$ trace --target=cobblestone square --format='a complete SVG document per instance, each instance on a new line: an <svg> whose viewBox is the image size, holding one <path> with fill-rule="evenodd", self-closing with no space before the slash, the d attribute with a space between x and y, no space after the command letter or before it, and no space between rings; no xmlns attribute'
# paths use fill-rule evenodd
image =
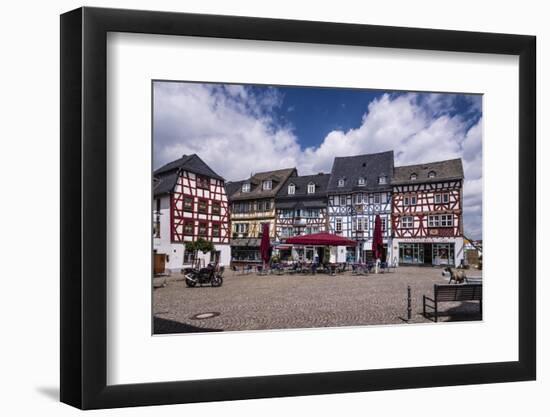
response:
<svg viewBox="0 0 550 417"><path fill-rule="evenodd" d="M407 315L407 285L411 286L412 300L412 323L434 323L422 316L422 295L433 297L433 284L448 282L448 278L442 276L442 269L435 267L400 267L394 272L356 276L348 272L333 277L324 274L310 275L241 275L229 270L225 272L223 287L213 288L209 286L188 288L182 275L175 275L169 278L165 287L155 289L153 294L154 334L219 331L230 331L305 328L402 324ZM440 322L452 321L481 320L478 301L440 304ZM481 277L481 271L469 270L466 274L471 277ZM212 317L199 315L210 312L215 313Z"/></svg>

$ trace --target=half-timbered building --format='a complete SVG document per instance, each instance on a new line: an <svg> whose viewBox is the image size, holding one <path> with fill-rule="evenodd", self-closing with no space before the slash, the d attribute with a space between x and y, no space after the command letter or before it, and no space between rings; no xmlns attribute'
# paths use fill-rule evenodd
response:
<svg viewBox="0 0 550 417"><path fill-rule="evenodd" d="M257 173L245 180L227 183L226 187L228 191L231 208L231 259L233 263L260 263L260 243L264 224L268 223L270 238L274 244L276 237L276 220L275 197L281 188L289 178L297 175L296 168L288 168L279 170Z"/></svg>
<svg viewBox="0 0 550 417"><path fill-rule="evenodd" d="M184 156L159 168L154 172L153 189L153 245L154 253L163 257L166 269L178 270L193 263L193 253L185 250L185 242L194 241L200 238L212 242L215 249L213 253L203 254L199 252L198 256L206 262L216 262L229 266L230 258L230 224L228 202L223 178L215 172L196 154Z"/></svg>
<svg viewBox="0 0 550 417"><path fill-rule="evenodd" d="M278 192L275 200L276 214L276 239L281 242L290 237L308 234L313 234L328 231L327 200L326 190L331 174L320 173L315 175L301 176L293 176L288 179ZM292 253L292 249L282 245L280 251L281 258L285 259L294 258L301 258L312 259L314 248L303 248L299 249L302 253ZM321 260L324 253L318 248Z"/></svg>
<svg viewBox="0 0 550 417"><path fill-rule="evenodd" d="M462 191L464 175L461 158L443 161L405 166L395 167L392 185L393 191L392 225L394 232L394 246L395 260L400 264L425 265L459 265L464 258L463 249L463 214Z"/></svg>
<svg viewBox="0 0 550 417"><path fill-rule="evenodd" d="M333 164L327 189L328 199L328 224L330 232L348 238L356 240L359 244L354 248L347 248L346 261L350 262L365 261L372 259L372 241L376 215L381 217L384 248L383 260L392 258L391 230L391 181L394 168L393 151L378 153L344 157L336 157Z"/></svg>

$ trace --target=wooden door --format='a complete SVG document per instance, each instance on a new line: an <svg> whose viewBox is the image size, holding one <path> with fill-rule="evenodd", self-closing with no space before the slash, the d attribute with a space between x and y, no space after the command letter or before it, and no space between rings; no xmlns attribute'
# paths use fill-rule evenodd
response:
<svg viewBox="0 0 550 417"><path fill-rule="evenodd" d="M166 254L154 254L154 274L156 275L165 273Z"/></svg>

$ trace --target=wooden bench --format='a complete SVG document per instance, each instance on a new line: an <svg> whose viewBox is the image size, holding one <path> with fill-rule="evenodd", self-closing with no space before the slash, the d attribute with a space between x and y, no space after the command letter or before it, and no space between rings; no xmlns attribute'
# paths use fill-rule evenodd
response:
<svg viewBox="0 0 550 417"><path fill-rule="evenodd" d="M482 312L482 284L478 283L471 284L434 284L434 299L430 298L425 295L423 297L423 313L424 317L427 317L425 309L430 308L434 310L434 319L436 323L438 320L438 303L443 302L466 301L479 301L480 311L480 315ZM431 305L426 302L431 302Z"/></svg>

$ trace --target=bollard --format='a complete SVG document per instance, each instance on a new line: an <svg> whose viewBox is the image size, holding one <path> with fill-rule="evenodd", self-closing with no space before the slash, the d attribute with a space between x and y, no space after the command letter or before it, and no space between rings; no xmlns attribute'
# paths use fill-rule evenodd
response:
<svg viewBox="0 0 550 417"><path fill-rule="evenodd" d="M410 321L411 319L411 314L412 310L411 305L411 289L409 284L407 287L407 321Z"/></svg>

